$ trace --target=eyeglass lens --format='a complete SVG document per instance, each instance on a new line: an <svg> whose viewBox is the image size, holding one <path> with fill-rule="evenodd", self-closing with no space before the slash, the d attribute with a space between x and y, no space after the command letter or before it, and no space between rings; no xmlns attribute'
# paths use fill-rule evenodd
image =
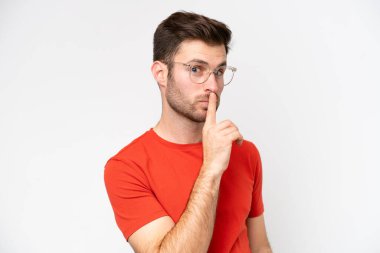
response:
<svg viewBox="0 0 380 253"><path fill-rule="evenodd" d="M217 81L221 82L225 85L229 84L232 80L234 75L234 73L231 69L226 66L222 66L215 69L211 73L211 71L207 65L205 65L199 64L189 65L190 77L194 83L204 83L209 77L213 72Z"/></svg>

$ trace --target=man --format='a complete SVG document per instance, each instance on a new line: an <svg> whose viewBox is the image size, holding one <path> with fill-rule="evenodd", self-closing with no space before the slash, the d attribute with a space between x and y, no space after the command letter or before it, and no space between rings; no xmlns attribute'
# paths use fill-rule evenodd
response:
<svg viewBox="0 0 380 253"><path fill-rule="evenodd" d="M216 112L224 86L230 83L236 69L227 65L228 44L231 38L231 32L225 24L198 14L183 12L175 12L158 26L154 35L154 60L151 70L160 90L162 99L162 115L157 125L136 139L108 161L105 168L105 183L118 226L129 243L136 252L189 252L193 253L206 252L271 252L266 233L263 215L262 186L262 174L260 156L254 144L244 140L236 125L229 120L216 123Z"/></svg>

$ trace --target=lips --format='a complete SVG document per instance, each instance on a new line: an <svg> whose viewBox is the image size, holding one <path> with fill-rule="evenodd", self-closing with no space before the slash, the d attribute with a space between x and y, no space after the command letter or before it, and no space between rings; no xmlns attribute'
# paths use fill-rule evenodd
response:
<svg viewBox="0 0 380 253"><path fill-rule="evenodd" d="M209 102L204 100L205 101L199 101L200 106L204 109L207 109L208 107Z"/></svg>
<svg viewBox="0 0 380 253"><path fill-rule="evenodd" d="M209 102L209 96L201 96L197 99L199 99L198 102L207 106ZM219 100L217 95L217 103L219 103Z"/></svg>

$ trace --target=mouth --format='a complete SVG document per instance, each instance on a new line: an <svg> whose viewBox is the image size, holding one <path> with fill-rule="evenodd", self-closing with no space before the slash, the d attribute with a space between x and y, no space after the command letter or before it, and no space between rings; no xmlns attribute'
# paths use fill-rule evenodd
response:
<svg viewBox="0 0 380 253"><path fill-rule="evenodd" d="M203 97L199 97L198 103L202 105L203 106L208 107L209 101L209 96L201 96ZM217 104L219 104L219 96L217 96Z"/></svg>

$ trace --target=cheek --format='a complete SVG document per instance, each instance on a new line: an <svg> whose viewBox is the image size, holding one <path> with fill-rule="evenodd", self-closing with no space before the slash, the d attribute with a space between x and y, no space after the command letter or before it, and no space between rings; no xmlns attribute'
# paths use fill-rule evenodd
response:
<svg viewBox="0 0 380 253"><path fill-rule="evenodd" d="M201 88L201 86L199 86L191 82L191 81L187 75L178 75L174 77L175 83L179 90L180 88L181 92L184 97L192 97L194 93L195 94L198 94L199 92L199 88Z"/></svg>

